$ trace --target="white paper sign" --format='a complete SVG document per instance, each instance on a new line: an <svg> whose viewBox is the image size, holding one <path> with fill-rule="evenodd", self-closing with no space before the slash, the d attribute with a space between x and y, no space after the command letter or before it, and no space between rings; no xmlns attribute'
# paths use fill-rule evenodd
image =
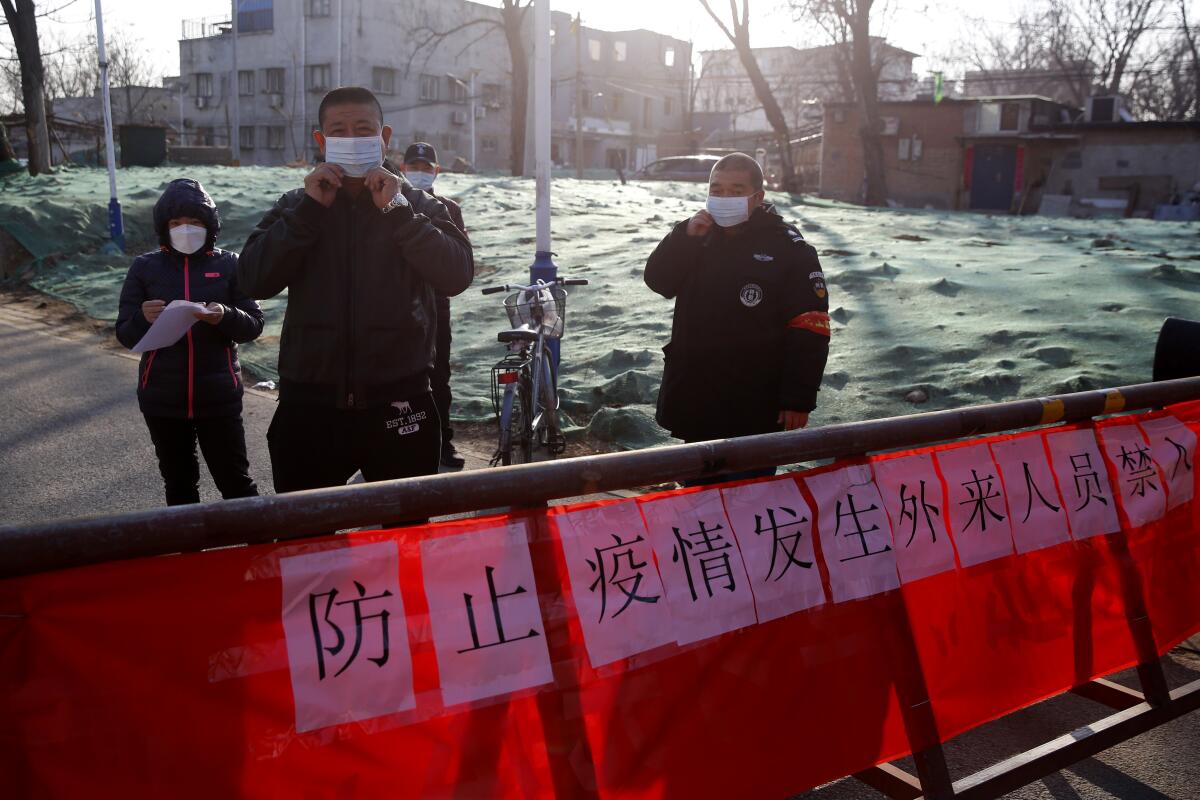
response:
<svg viewBox="0 0 1200 800"><path fill-rule="evenodd" d="M551 683L553 679L524 523L516 520L501 527L421 541L422 566L444 704L449 706Z"/></svg>
<svg viewBox="0 0 1200 800"><path fill-rule="evenodd" d="M168 347L178 342L197 321L195 311L206 311L204 304L182 300L172 300L163 310L148 330L131 350L137 353Z"/></svg>
<svg viewBox="0 0 1200 800"><path fill-rule="evenodd" d="M295 708L296 731L300 732L410 710L415 707L411 660L406 619L399 584L397 547L393 541L280 558L283 619Z"/></svg>
<svg viewBox="0 0 1200 800"><path fill-rule="evenodd" d="M757 620L752 592L737 542L725 514L719 490L713 489L696 493L668 496L640 504L658 561L671 611L675 639L681 646L754 624Z"/></svg>
<svg viewBox="0 0 1200 800"><path fill-rule="evenodd" d="M721 490L727 514L740 547L755 599L759 621L764 622L824 603L826 599L813 546L813 515L799 488L790 476L775 480L751 483Z"/></svg>
<svg viewBox="0 0 1200 800"><path fill-rule="evenodd" d="M899 582L890 523L869 466L857 465L804 478L817 505L819 534L826 565L829 571L834 603L865 597L899 587Z"/></svg>
<svg viewBox="0 0 1200 800"><path fill-rule="evenodd" d="M654 560L654 552L641 514L634 500L560 514L553 517L563 546L573 596L590 662L596 667L674 642L669 605Z"/></svg>
<svg viewBox="0 0 1200 800"><path fill-rule="evenodd" d="M1076 540L1120 531L1120 522L1106 467L1093 431L1086 428L1047 434L1046 438L1073 535Z"/></svg>
<svg viewBox="0 0 1200 800"><path fill-rule="evenodd" d="M955 553L947 527L942 483L935 470L932 454L925 453L895 458L872 461L872 470L892 525L897 565L902 582L910 582L955 568Z"/></svg>
<svg viewBox="0 0 1200 800"><path fill-rule="evenodd" d="M1161 467L1167 481L1168 495L1168 510L1191 501L1195 490L1195 463L1197 436L1192 430L1173 416L1168 416L1139 423L1150 440L1153 457Z"/></svg>
<svg viewBox="0 0 1200 800"><path fill-rule="evenodd" d="M1013 539L1018 553L1025 553L1071 541L1067 518L1046 454L1042 438L1036 434L991 443L992 453L1001 473L1007 491Z"/></svg>
<svg viewBox="0 0 1200 800"><path fill-rule="evenodd" d="M999 474L986 442L936 452L935 457L948 489L950 527L961 565L967 567L1012 554L1014 550L1007 506Z"/></svg>
<svg viewBox="0 0 1200 800"><path fill-rule="evenodd" d="M1132 526L1137 527L1161 518L1166 512L1166 500L1164 486L1150 447L1136 424L1101 427L1098 432L1106 458L1115 466L1119 484L1114 488L1120 498L1120 502Z"/></svg>

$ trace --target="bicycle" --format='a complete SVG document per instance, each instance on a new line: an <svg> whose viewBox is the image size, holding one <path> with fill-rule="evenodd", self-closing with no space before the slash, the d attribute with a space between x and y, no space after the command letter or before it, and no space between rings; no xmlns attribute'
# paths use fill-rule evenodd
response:
<svg viewBox="0 0 1200 800"><path fill-rule="evenodd" d="M551 455L561 454L565 449L566 441L560 426L555 368L547 341L561 339L565 326L566 285L588 285L587 279L556 278L551 284L540 280L531 285L505 284L483 288L483 295L510 291L503 304L512 328L497 334L498 341L507 345L509 353L491 368L492 399L499 430L498 447L490 462L492 466L532 462L535 447L543 447Z"/></svg>

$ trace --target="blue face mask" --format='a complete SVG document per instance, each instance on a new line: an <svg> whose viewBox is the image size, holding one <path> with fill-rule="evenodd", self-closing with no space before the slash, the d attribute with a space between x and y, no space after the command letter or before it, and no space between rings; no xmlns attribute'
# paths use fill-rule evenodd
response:
<svg viewBox="0 0 1200 800"><path fill-rule="evenodd" d="M705 207L719 227L731 227L743 223L749 219L750 214L748 197L719 197L709 196Z"/></svg>
<svg viewBox="0 0 1200 800"><path fill-rule="evenodd" d="M381 166L383 162L383 140L379 135L370 137L325 137L325 158L327 162L340 165L349 177L364 177L371 169Z"/></svg>
<svg viewBox="0 0 1200 800"><path fill-rule="evenodd" d="M404 173L407 179L415 188L423 190L428 190L432 188L436 177L435 173L413 170L409 170Z"/></svg>

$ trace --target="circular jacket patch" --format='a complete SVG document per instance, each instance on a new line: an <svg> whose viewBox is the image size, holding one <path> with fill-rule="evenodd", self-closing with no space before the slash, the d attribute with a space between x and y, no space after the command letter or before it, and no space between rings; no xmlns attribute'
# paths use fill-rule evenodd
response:
<svg viewBox="0 0 1200 800"><path fill-rule="evenodd" d="M742 287L739 297L742 304L749 308L754 307L761 303L763 296L763 290L758 284L751 283Z"/></svg>

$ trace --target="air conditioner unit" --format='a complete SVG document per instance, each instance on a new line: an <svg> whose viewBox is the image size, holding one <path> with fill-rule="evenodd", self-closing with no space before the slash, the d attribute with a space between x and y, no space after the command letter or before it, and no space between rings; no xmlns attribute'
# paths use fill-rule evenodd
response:
<svg viewBox="0 0 1200 800"><path fill-rule="evenodd" d="M452 123L458 125L466 124L467 120L467 113L460 110L452 111L451 119Z"/></svg>
<svg viewBox="0 0 1200 800"><path fill-rule="evenodd" d="M1122 120L1121 112L1123 108L1123 98L1117 95L1095 96L1088 98L1087 107L1087 122L1117 122Z"/></svg>
<svg viewBox="0 0 1200 800"><path fill-rule="evenodd" d="M482 119L486 117L486 107L478 104L475 108L475 115L476 119Z"/></svg>
<svg viewBox="0 0 1200 800"><path fill-rule="evenodd" d="M203 109L208 107L210 98L206 96L197 96L195 99L195 106L199 109Z"/></svg>
<svg viewBox="0 0 1200 800"><path fill-rule="evenodd" d="M283 105L284 99L282 94L278 93L272 93L268 95L269 106L272 108L281 108Z"/></svg>

